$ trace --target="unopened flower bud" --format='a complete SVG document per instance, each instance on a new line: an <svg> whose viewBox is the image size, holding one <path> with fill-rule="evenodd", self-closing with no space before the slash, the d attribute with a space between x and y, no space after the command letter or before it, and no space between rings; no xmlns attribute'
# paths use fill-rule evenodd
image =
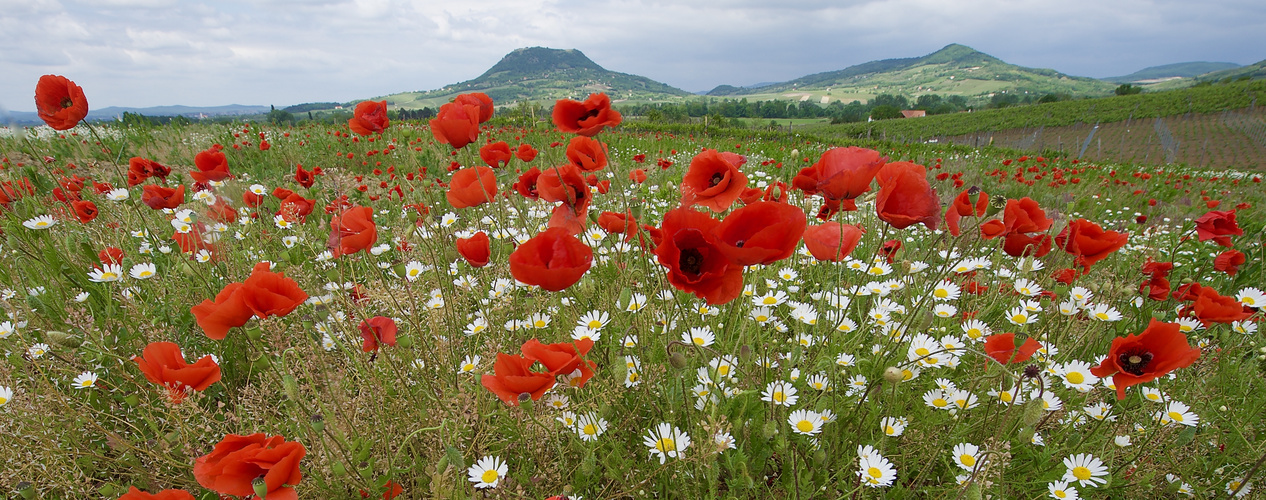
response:
<svg viewBox="0 0 1266 500"><path fill-rule="evenodd" d="M904 379L904 375L901 369L894 367L889 367L885 369L883 375L883 379L886 381L894 384L900 382Z"/></svg>
<svg viewBox="0 0 1266 500"><path fill-rule="evenodd" d="M1029 379L1036 378L1040 373L1042 369L1038 366L1032 364L1025 367L1023 371L1023 376Z"/></svg>
<svg viewBox="0 0 1266 500"><path fill-rule="evenodd" d="M669 360L670 365L677 370L681 370L687 368L687 360L684 354L680 352L675 352L670 355Z"/></svg>
<svg viewBox="0 0 1266 500"><path fill-rule="evenodd" d="M252 486L256 496L261 500L265 500L268 491L268 487L264 476L262 475L252 481Z"/></svg>

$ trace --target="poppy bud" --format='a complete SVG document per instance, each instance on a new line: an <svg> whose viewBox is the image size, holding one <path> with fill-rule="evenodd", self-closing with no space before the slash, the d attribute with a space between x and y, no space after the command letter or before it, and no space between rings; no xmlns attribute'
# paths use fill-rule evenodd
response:
<svg viewBox="0 0 1266 500"><path fill-rule="evenodd" d="M1040 398L1035 398L1025 403L1023 410L1022 421L1026 427L1031 427L1037 424L1043 417L1045 413L1044 404L1044 400Z"/></svg>
<svg viewBox="0 0 1266 500"><path fill-rule="evenodd" d="M1000 195L996 195L991 198L989 206L986 212L986 217L992 217L1006 207L1007 203L1007 197Z"/></svg>
<svg viewBox="0 0 1266 500"><path fill-rule="evenodd" d="M826 460L826 454L824 450L819 449L814 452L813 459L814 463L820 465L824 464Z"/></svg>
<svg viewBox="0 0 1266 500"><path fill-rule="evenodd" d="M261 500L266 500L266 496L268 491L268 487L263 474L252 481L252 486L257 497Z"/></svg>
<svg viewBox="0 0 1266 500"><path fill-rule="evenodd" d="M680 352L675 352L670 355L669 360L670 365L677 370L681 370L687 368L687 361L685 355Z"/></svg>
<svg viewBox="0 0 1266 500"><path fill-rule="evenodd" d="M524 408L528 411L532 411L534 406L534 402L532 398L532 394L527 392L519 393L518 399L520 407Z"/></svg>
<svg viewBox="0 0 1266 500"><path fill-rule="evenodd" d="M777 423L773 420L768 420L763 427L763 435L766 440L771 439L778 434Z"/></svg>
<svg viewBox="0 0 1266 500"><path fill-rule="evenodd" d="M124 403L131 407L135 407L139 405L139 397L135 394L131 394L124 397Z"/></svg>
<svg viewBox="0 0 1266 500"><path fill-rule="evenodd" d="M342 462L335 461L331 465L331 470L335 476L341 476L346 475L347 471L345 467Z"/></svg>
<svg viewBox="0 0 1266 500"><path fill-rule="evenodd" d="M739 356L745 361L749 360L752 354L752 348L748 345L742 345L739 350Z"/></svg>
<svg viewBox="0 0 1266 500"><path fill-rule="evenodd" d="M287 374L282 377L284 391L291 400L299 400L297 392L297 382L294 376L289 374Z"/></svg>
<svg viewBox="0 0 1266 500"><path fill-rule="evenodd" d="M21 481L15 486L18 490L20 495L25 499L32 499L36 497L36 493L31 483L25 481Z"/></svg>
<svg viewBox="0 0 1266 500"><path fill-rule="evenodd" d="M314 431L315 431L319 434L323 432L324 428L324 419L322 414L318 413L317 414L313 414L310 420L310 424Z"/></svg>
<svg viewBox="0 0 1266 500"><path fill-rule="evenodd" d="M261 340L262 336L262 332L257 326L246 329L246 334L249 339L256 341Z"/></svg>
<svg viewBox="0 0 1266 500"><path fill-rule="evenodd" d="M900 382L904 379L904 374L902 370L896 367L889 366L891 367L886 368L883 374L883 379L886 381L894 384Z"/></svg>

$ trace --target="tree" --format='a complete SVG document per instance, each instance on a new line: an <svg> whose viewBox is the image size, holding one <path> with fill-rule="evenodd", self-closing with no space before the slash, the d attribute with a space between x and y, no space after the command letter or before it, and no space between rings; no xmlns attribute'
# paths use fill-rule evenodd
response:
<svg viewBox="0 0 1266 500"><path fill-rule="evenodd" d="M882 105L878 105L871 109L870 117L876 120L889 119L898 118L902 116L901 109L895 106L886 104Z"/></svg>
<svg viewBox="0 0 1266 500"><path fill-rule="evenodd" d="M1138 94L1142 92L1142 88L1127 83L1121 85L1115 89L1115 94L1120 96L1123 95L1127 95Z"/></svg>

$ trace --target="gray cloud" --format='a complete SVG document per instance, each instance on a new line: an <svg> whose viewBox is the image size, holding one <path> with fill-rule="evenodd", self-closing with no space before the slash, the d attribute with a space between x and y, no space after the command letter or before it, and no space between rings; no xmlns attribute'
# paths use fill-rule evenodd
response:
<svg viewBox="0 0 1266 500"><path fill-rule="evenodd" d="M390 0L62 0L0 0L0 106L31 111L34 83L41 74L63 74L83 85L93 107L167 105L278 104L363 98L403 91L433 89L477 76L512 49L528 46L577 48L608 69L647 76L687 90L706 90L717 85L779 81L877 59L921 56L950 43L962 43L1016 64L1057 69L1070 74L1102 77L1128 73L1147 66L1194 60L1221 60L1247 64L1266 57L1266 4L1255 0L1218 0L1195 5L1183 0L1063 0L901 0L849 1L813 0L703 0L684 2L641 0L565 0L453 2Z"/></svg>

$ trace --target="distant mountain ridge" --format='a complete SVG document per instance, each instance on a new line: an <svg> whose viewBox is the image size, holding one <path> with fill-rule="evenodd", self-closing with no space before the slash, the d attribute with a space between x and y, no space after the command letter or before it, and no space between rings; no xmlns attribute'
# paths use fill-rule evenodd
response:
<svg viewBox="0 0 1266 500"><path fill-rule="evenodd" d="M151 117L166 116L183 116L192 118L241 115L251 115L266 113L270 110L269 106L235 104L219 106L196 107L179 105L147 107L142 108L112 106L92 110L90 102L90 108L86 119L96 121L119 119L125 112L139 114ZM8 119L0 114L0 122L12 120L16 124L23 125L38 124L43 123L37 112L8 111ZM0 127L6 124L0 123Z"/></svg>
<svg viewBox="0 0 1266 500"><path fill-rule="evenodd" d="M925 56L871 61L840 70L818 73L758 88L740 88L721 85L707 94L715 96L767 95L773 93L805 93L803 97L821 97L825 102L832 99L831 94L866 96L885 93L909 96L930 93L976 97L1002 92L1035 93L1064 93L1082 96L1109 94L1114 86L1092 78L1070 76L1051 69L1028 68L1010 64L964 45L952 44Z"/></svg>
<svg viewBox="0 0 1266 500"><path fill-rule="evenodd" d="M1102 80L1117 83L1131 83L1172 78L1191 78L1218 71L1240 68L1240 64L1225 62L1210 62L1200 61L1169 64L1158 66L1148 67L1128 75L1113 77L1102 78Z"/></svg>

